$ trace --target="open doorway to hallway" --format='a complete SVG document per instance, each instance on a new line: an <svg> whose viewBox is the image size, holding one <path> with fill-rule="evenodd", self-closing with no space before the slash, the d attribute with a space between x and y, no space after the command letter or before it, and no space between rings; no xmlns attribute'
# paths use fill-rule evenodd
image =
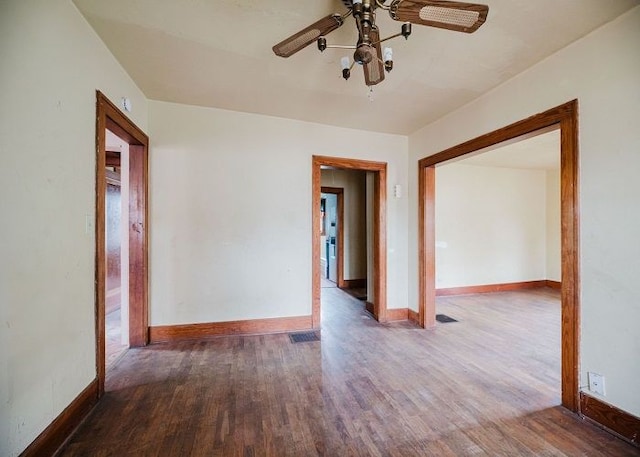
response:
<svg viewBox="0 0 640 457"><path fill-rule="evenodd" d="M326 248L326 230L322 205L322 175L325 170L366 172L362 175L358 175L357 179L365 181L365 194L369 193L372 197L355 206L366 215L364 225L370 227L365 237L364 245L367 246L366 238L371 240L366 256L366 263L361 262L361 266L366 272L365 280L367 289L366 308L377 320L385 322L387 313L387 299L386 286L387 282L386 213L386 183L387 163L381 162L321 156L313 156L312 173L312 326L319 329L321 318L322 262L322 250ZM341 267L337 269L337 284L340 285L340 275L343 274L342 282L349 280L349 276L345 278L344 274L351 275L351 266L348 271L343 261ZM340 240L341 232L338 226L340 220L336 220L337 234L336 247ZM362 217L354 225L363 224ZM370 208L367 208L367 201L371 201ZM324 231L325 242L321 243ZM325 256L325 263L330 260ZM326 191L330 186L324 186ZM354 278L359 281L364 278ZM360 235L360 242L364 241ZM366 223L367 218L371 223Z"/></svg>
<svg viewBox="0 0 640 457"><path fill-rule="evenodd" d="M325 168L321 170L321 190L320 213L321 225L320 248L320 267L322 290L333 287L341 289L366 305L367 301L368 256L373 246L372 232L371 205L374 194L370 180L368 192L366 171Z"/></svg>
<svg viewBox="0 0 640 457"><path fill-rule="evenodd" d="M128 224L122 222L128 220L129 184L129 148L127 143L107 128L105 134L106 140L105 163L106 197L105 202L106 236L106 266L105 341L106 365L107 372L127 350L129 345L128 319L129 315L128 298L129 277Z"/></svg>
<svg viewBox="0 0 640 457"><path fill-rule="evenodd" d="M105 393L108 343L111 339L114 351L109 353L114 361L117 357L116 352L122 350L122 346L145 346L148 340L148 137L111 102L101 92L96 91L96 189L95 242L96 256L95 273L96 295L95 320L98 397ZM107 315L113 326L113 334L109 335Z"/></svg>

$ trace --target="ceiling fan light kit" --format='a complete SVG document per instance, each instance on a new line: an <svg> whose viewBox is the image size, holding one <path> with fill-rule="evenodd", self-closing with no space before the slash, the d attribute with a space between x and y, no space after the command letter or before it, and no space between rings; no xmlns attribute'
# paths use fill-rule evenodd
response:
<svg viewBox="0 0 640 457"><path fill-rule="evenodd" d="M329 48L354 50L352 64L348 56L341 59L342 76L345 80L349 79L353 66L356 62L363 67L366 86L377 85L385 79L384 73L393 70L393 50L389 47L381 48L381 43L402 36L406 39L412 34L412 24L422 25L469 33L473 33L485 22L489 8L485 5L443 0L366 0L342 0L348 11L344 14L332 14L321 19L272 47L275 54L282 57L289 57L316 41L318 49L322 52ZM358 33L358 39L356 45L336 45L327 43L326 36L341 26L349 16L353 16ZM375 20L378 8L389 12L392 19L403 22L400 33L381 39Z"/></svg>

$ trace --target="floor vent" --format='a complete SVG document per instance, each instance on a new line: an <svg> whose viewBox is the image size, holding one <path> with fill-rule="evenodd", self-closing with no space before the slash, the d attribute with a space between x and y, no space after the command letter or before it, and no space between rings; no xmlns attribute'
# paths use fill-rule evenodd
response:
<svg viewBox="0 0 640 457"><path fill-rule="evenodd" d="M446 315L442 314L436 314L436 320L441 323L447 323L454 322L458 322L457 320L450 317Z"/></svg>
<svg viewBox="0 0 640 457"><path fill-rule="evenodd" d="M316 341L320 341L320 335L316 332L306 332L302 333L293 333L289 334L290 339L292 343L311 342Z"/></svg>

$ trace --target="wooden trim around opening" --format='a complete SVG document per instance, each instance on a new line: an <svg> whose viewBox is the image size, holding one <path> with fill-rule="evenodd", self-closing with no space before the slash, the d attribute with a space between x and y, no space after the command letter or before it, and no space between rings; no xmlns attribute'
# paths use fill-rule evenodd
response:
<svg viewBox="0 0 640 457"><path fill-rule="evenodd" d="M372 308L372 313L377 320L383 323L386 319L387 303L387 246L386 239L387 163L362 160L320 156L312 156L312 316L313 328L320 328L321 302L320 248L320 216L319 211L321 195L321 168L326 167L374 172L375 176L374 192L373 243L373 278L369 278L373 283L374 294Z"/></svg>
<svg viewBox="0 0 640 457"><path fill-rule="evenodd" d="M96 367L98 387L98 397L103 396L106 367L105 344L106 279L105 222L106 170L106 130L108 129L129 144L130 163L129 168L129 221L125 221L129 227L129 326L130 346L142 346L148 343L148 205L148 136L127 117L100 91L96 91L96 167L95 262L95 301Z"/></svg>
<svg viewBox="0 0 640 457"><path fill-rule="evenodd" d="M92 409L98 400L98 381L96 377L54 420L51 423L20 455L22 457L30 457L54 455L57 451L65 442L72 433Z"/></svg>
<svg viewBox="0 0 640 457"><path fill-rule="evenodd" d="M561 260L562 265L561 306L561 344L562 362L561 367L562 405L576 413L579 407L578 351L580 298L579 251L578 124L578 101L574 100L530 117L425 158L419 160L419 228L418 252L419 258L419 313L421 326L428 327L435 314L435 214L433 207L435 200L435 166L450 160L491 148L501 143L517 141L559 128L561 140Z"/></svg>
<svg viewBox="0 0 640 457"><path fill-rule="evenodd" d="M436 289L436 296L445 296L471 294L488 293L523 290L537 288L547 287L547 280L539 280L537 281L532 281L508 283L482 285L466 286L447 288L440 288Z"/></svg>
<svg viewBox="0 0 640 457"><path fill-rule="evenodd" d="M153 326L149 328L150 343L172 342L190 340L199 340L216 337L235 335L252 335L293 332L312 329L312 316L300 316L298 317L272 318L262 319L207 323L161 326Z"/></svg>
<svg viewBox="0 0 640 457"><path fill-rule="evenodd" d="M580 411L581 415L619 436L634 445L640 448L640 418L637 417L604 402L581 391L580 396Z"/></svg>

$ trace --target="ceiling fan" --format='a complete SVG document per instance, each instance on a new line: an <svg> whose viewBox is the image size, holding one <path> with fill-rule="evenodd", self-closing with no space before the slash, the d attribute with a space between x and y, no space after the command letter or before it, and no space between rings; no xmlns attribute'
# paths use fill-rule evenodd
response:
<svg viewBox="0 0 640 457"><path fill-rule="evenodd" d="M341 0L348 10L344 15L338 13L326 16L277 44L272 48L275 54L282 57L289 57L316 41L319 50L323 51L328 48L354 49L353 62L347 56L341 59L342 74L344 79L348 79L355 62L363 67L366 86L373 86L385 80L384 71L390 72L393 67L392 48L381 50L381 43L400 36L408 39L413 24L430 26L468 33L474 32L485 22L489 9L487 5L451 1L435 0ZM353 16L358 32L358 39L356 45L328 45L325 36L340 27L349 16ZM400 33L381 39L379 30L375 22L377 8L388 11L392 19L403 22Z"/></svg>

